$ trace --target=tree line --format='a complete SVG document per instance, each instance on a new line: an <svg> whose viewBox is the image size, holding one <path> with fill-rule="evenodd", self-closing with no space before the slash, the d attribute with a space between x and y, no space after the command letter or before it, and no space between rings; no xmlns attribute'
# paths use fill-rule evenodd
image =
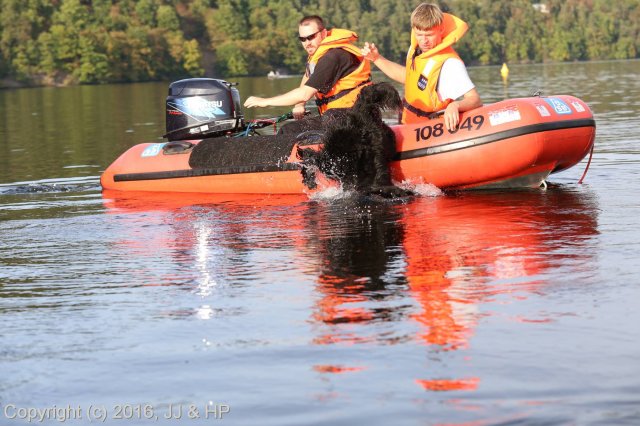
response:
<svg viewBox="0 0 640 426"><path fill-rule="evenodd" d="M322 15L330 27L348 28L358 32L361 42L373 41L387 58L402 62L409 44L410 13L421 1L391 0L170 0L0 0L0 78L36 85L58 85L165 80L194 76L229 77L243 75L264 75L273 69L301 74L306 60L305 53L297 39L297 23L302 16L312 14ZM457 45L458 51L467 64L488 64L638 58L640 50L640 0L448 0L437 2L443 9L464 19L470 26L469 32Z"/></svg>

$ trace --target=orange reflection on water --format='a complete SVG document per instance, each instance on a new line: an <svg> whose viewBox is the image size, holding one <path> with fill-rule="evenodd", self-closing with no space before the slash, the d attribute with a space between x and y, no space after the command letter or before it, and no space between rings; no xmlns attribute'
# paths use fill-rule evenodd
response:
<svg viewBox="0 0 640 426"><path fill-rule="evenodd" d="M476 377L470 377L472 378L458 379L438 379L426 380L416 379L416 383L417 383L426 390L435 391L459 391L463 390L468 391L472 391L477 389L480 379Z"/></svg>
<svg viewBox="0 0 640 426"><path fill-rule="evenodd" d="M172 286L182 283L197 284L197 295L208 296L220 281L228 279L223 272L237 269L237 265L242 265L244 255L263 246L270 247L303 244L299 241L289 239L286 231L292 231L286 226L296 221L282 221L282 215L295 216L299 214L298 207L308 200L305 195L222 194L128 192L104 190L103 201L108 213L116 215L116 221L122 228L117 234L120 239L112 243L122 248L114 251L128 254L137 264L137 281L145 285ZM263 233L266 238L259 238Z"/></svg>
<svg viewBox="0 0 640 426"><path fill-rule="evenodd" d="M404 274L409 294L417 302L418 310L407 316L421 327L415 339L437 350L451 351L467 348L481 318L492 313L482 309L487 303L516 303L533 295L543 295L549 283L544 275L553 269L559 259L588 260L590 255L579 249L579 244L597 233L597 207L588 195L555 189L547 191L529 191L493 193L469 193L462 195L412 200L405 205L395 206L397 222L389 221L389 211L376 218L375 211L371 216L371 224L358 233L340 237L341 245L336 251L335 238L328 241L334 246L321 249L323 269L317 280L317 288L322 297L317 303L313 318L329 326L313 341L320 344L382 342L375 336L362 336L367 322L390 320L370 307L376 307L372 297L380 287L380 277L394 268L390 254L398 245L405 261ZM479 385L481 377L472 376L461 378L415 378L417 384L429 391L474 391ZM358 260L354 252L380 266L380 270L362 269L358 275ZM524 322L550 322L551 318L531 319L517 318ZM548 256L555 251L562 251L558 256Z"/></svg>
<svg viewBox="0 0 640 426"><path fill-rule="evenodd" d="M467 345L481 315L479 306L505 294L516 300L529 294L540 294L548 283L544 279L544 272L552 267L549 256L550 251L578 241L596 233L596 211L592 204L576 193L559 191L537 192L524 191L511 193L486 193L468 194L458 197L439 197L428 204L428 214L424 214L424 203L410 203L404 216L404 246L407 262L406 274L411 293L422 308L421 312L411 317L425 328L420 336L427 344L440 346L443 350L454 350Z"/></svg>
<svg viewBox="0 0 640 426"><path fill-rule="evenodd" d="M365 367L349 367L337 365L314 365L313 368L316 372L325 373L340 374L350 372L356 372L361 371L365 369Z"/></svg>
<svg viewBox="0 0 640 426"><path fill-rule="evenodd" d="M362 294L365 289L364 284L356 282L357 277L342 277L323 274L318 277L317 291L323 296L317 301L313 314L313 320L330 325L344 324L340 334L330 332L316 336L312 341L317 344L347 343L363 343L365 338L346 331L344 327L352 327L358 323L366 323L373 319L373 313L357 304L365 302L369 299Z"/></svg>
<svg viewBox="0 0 640 426"><path fill-rule="evenodd" d="M413 199L401 204L357 205L354 210L311 202L304 197L211 195L165 194L124 194L111 198L105 193L105 204L111 212L165 210L170 214L133 219L140 225L150 220L165 220L173 231L154 240L153 247L145 246L149 254L165 249L179 257L174 264L192 269L199 264L197 283L214 282L216 270L233 270L234 265L217 264L207 257L220 255L210 250L226 250L247 254L260 247L293 249L297 256L292 265L302 278L316 273L315 302L310 316L313 326L311 340L314 344L400 344L413 341L437 351L453 351L468 348L481 319L493 313L486 307L492 303L516 303L533 295L544 295L549 283L545 276L558 266L579 268L588 262L590 254L580 246L597 232L597 205L587 194L556 189L546 191L488 192ZM480 385L481 376L465 374L460 377L421 377L416 372L415 382L428 391L473 391ZM217 220L215 229L205 220L197 227L176 225L197 218L199 210L179 211L183 205L201 206ZM329 363L312 366L315 371L329 373L360 371L365 367L347 367ZM400 333L383 335L375 323L399 323ZM409 296L415 306L386 306L386 300L401 300ZM552 317L528 318L517 316L515 320L532 323L553 321ZM132 238L131 248L137 252L144 249L139 238ZM416 334L402 334L408 328L403 323L418 325ZM155 281L170 282L176 280L170 269L165 277ZM221 253L221 262L230 257Z"/></svg>

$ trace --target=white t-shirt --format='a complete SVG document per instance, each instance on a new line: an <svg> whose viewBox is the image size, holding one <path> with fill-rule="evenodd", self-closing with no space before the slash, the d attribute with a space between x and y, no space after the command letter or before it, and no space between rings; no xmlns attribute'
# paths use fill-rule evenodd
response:
<svg viewBox="0 0 640 426"><path fill-rule="evenodd" d="M475 86L469 77L465 66L463 62L456 58L448 58L443 65L440 74L437 88L437 92L440 100L449 99L456 100L475 87Z"/></svg>

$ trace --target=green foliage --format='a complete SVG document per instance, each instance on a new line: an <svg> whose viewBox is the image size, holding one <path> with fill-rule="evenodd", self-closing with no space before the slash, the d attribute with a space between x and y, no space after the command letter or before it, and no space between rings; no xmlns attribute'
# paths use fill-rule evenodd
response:
<svg viewBox="0 0 640 426"><path fill-rule="evenodd" d="M404 60L410 40L410 13L420 1L387 0L193 0L0 0L0 78L9 78L33 84L91 84L183 78L190 76L263 75L269 71L284 68L295 74L303 72L306 55L296 37L298 20L304 15L317 14L324 17L329 27L347 28L358 32L360 45L366 41L374 42L387 58L400 62ZM488 64L636 58L640 55L640 0L443 0L439 2L443 9L464 19L470 28L466 36L455 46L467 64Z"/></svg>
<svg viewBox="0 0 640 426"><path fill-rule="evenodd" d="M158 6L157 13L157 18L158 28L170 31L175 31L179 30L180 25L179 20L174 7L166 5Z"/></svg>
<svg viewBox="0 0 640 426"><path fill-rule="evenodd" d="M205 72L201 65L202 59L199 46L197 40L193 39L184 43L184 48L182 56L182 60L183 68L189 75L201 75Z"/></svg>
<svg viewBox="0 0 640 426"><path fill-rule="evenodd" d="M244 75L249 74L249 56L240 43L229 41L220 45L217 51L217 55L219 62L219 69L222 75Z"/></svg>
<svg viewBox="0 0 640 426"><path fill-rule="evenodd" d="M139 0L135 7L135 14L140 24L150 27L156 27L156 14L158 7L156 1L152 0Z"/></svg>

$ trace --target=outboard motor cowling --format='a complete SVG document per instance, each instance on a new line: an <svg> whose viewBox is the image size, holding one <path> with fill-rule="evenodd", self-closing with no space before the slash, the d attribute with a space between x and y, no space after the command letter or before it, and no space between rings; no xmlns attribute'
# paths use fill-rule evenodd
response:
<svg viewBox="0 0 640 426"><path fill-rule="evenodd" d="M164 136L170 141L220 136L244 128L244 117L242 113L239 91L228 81L209 78L194 78L176 81L170 84L166 101L166 132Z"/></svg>

